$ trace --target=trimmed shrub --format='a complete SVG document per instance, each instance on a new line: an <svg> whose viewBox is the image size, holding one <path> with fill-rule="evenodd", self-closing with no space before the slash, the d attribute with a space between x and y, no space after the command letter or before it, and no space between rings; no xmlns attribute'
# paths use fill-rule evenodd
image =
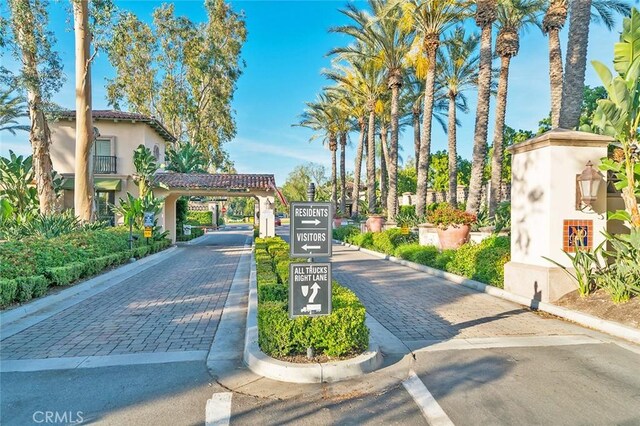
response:
<svg viewBox="0 0 640 426"><path fill-rule="evenodd" d="M258 286L258 299L261 303L264 302L274 301L287 302L288 298L288 286L281 284L275 284L269 283Z"/></svg>
<svg viewBox="0 0 640 426"><path fill-rule="evenodd" d="M343 226L335 228L332 233L334 239L342 241L347 241L351 237L360 233L360 231L358 227L351 225Z"/></svg>
<svg viewBox="0 0 640 426"><path fill-rule="evenodd" d="M454 257L448 265L449 271L478 281L502 288L504 284L504 264L510 260L510 238L494 236L484 240L478 244L469 243L464 245L457 250Z"/></svg>
<svg viewBox="0 0 640 426"><path fill-rule="evenodd" d="M45 275L53 285L60 286L67 285L79 279L85 271L86 267L84 263L74 262L65 266L50 268L45 271Z"/></svg>
<svg viewBox="0 0 640 426"><path fill-rule="evenodd" d="M32 299L34 296L35 291L41 291L42 284L41 281L40 276L33 276L29 277L21 277L14 279L17 285L16 300L19 302L26 302ZM38 287L36 290L36 285Z"/></svg>
<svg viewBox="0 0 640 426"><path fill-rule="evenodd" d="M435 268L447 271L450 271L448 266L450 262L454 259L455 255L455 250L445 250L437 254L433 267Z"/></svg>
<svg viewBox="0 0 640 426"><path fill-rule="evenodd" d="M14 301L16 297L17 289L18 285L15 279L0 279L0 306L4 307L8 305Z"/></svg>
<svg viewBox="0 0 640 426"><path fill-rule="evenodd" d="M45 276L39 275L40 276L28 277L28 278L32 283L33 287L32 288L34 298L42 296L46 294L49 286L49 283ZM24 278L17 278L18 282Z"/></svg>
<svg viewBox="0 0 640 426"><path fill-rule="evenodd" d="M395 255L400 258L427 266L434 267L437 257L440 253L438 248L434 246L423 246L413 243L415 244L400 245L396 250Z"/></svg>
<svg viewBox="0 0 640 426"><path fill-rule="evenodd" d="M365 248L372 249L373 247L373 232L364 232L366 233L361 233L353 236L348 242L355 245Z"/></svg>
<svg viewBox="0 0 640 426"><path fill-rule="evenodd" d="M211 226L213 219L213 212L209 211L188 211L186 217L186 224L197 226Z"/></svg>

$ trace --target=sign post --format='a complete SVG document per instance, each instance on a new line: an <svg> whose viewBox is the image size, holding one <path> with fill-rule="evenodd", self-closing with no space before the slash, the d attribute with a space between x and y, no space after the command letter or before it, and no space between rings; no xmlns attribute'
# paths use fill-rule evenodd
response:
<svg viewBox="0 0 640 426"><path fill-rule="evenodd" d="M330 314L332 309L331 302L331 263L290 263L290 269L289 292L289 314L292 319L299 316L313 316L326 315Z"/></svg>

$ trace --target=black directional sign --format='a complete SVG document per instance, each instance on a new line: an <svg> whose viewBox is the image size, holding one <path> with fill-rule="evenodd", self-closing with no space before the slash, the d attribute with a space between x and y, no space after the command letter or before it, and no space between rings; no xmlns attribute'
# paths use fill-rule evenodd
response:
<svg viewBox="0 0 640 426"><path fill-rule="evenodd" d="M291 257L327 257L332 255L332 241L331 237L332 213L332 208L331 203L319 202L292 202L290 209L290 237Z"/></svg>
<svg viewBox="0 0 640 426"><path fill-rule="evenodd" d="M331 263L291 263L290 268L289 291L289 314L291 318L302 316L311 316L328 315L332 312L331 297Z"/></svg>

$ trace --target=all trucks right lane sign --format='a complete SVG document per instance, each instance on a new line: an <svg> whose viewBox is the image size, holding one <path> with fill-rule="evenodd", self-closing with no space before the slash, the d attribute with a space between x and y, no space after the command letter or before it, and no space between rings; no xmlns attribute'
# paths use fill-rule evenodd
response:
<svg viewBox="0 0 640 426"><path fill-rule="evenodd" d="M292 202L290 213L291 220L290 237L291 257L330 257L332 253L332 208L331 203L325 202Z"/></svg>
<svg viewBox="0 0 640 426"><path fill-rule="evenodd" d="M328 315L332 312L331 299L331 263L290 263L289 292L289 315L291 319L300 316L311 316Z"/></svg>

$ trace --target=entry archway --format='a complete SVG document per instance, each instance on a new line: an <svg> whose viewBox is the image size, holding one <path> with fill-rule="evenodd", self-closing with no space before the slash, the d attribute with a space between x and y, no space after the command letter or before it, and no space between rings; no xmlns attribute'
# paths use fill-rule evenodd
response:
<svg viewBox="0 0 640 426"><path fill-rule="evenodd" d="M274 175L270 174L218 174L162 172L155 175L153 192L156 197L164 198L163 208L158 220L158 224L167 231L172 242L176 242L176 202L179 197L184 196L240 197L254 197L257 201L259 216L258 224L260 237L270 237L275 236L275 199L277 195L286 206L286 202L276 187Z"/></svg>

